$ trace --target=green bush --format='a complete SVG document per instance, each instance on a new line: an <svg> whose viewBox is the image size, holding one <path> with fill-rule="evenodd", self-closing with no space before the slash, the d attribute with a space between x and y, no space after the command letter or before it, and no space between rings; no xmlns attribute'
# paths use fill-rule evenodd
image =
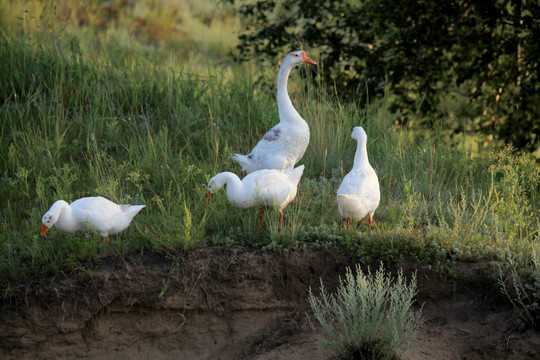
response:
<svg viewBox="0 0 540 360"><path fill-rule="evenodd" d="M320 296L315 296L310 288L309 299L315 318L321 326L324 334L322 346L331 352L345 359L390 359L403 357L412 342L420 325L421 310L416 313L412 311L413 299L416 294L416 274L407 285L401 271L394 282L389 275L385 275L382 264L373 277L369 269L366 275L357 264L355 274L347 267L345 279L341 279L336 295L328 294L321 280Z"/></svg>

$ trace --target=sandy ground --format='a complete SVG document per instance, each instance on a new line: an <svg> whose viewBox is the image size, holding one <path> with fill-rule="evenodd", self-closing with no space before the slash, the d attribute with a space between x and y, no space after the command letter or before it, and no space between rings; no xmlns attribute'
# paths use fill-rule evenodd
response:
<svg viewBox="0 0 540 360"><path fill-rule="evenodd" d="M93 264L87 264L87 270L33 278L15 288L13 296L1 299L0 330L0 359L7 359L216 359L296 359L325 360L333 357L316 344L321 335L312 331L307 320L308 307L307 294L309 287L317 288L321 277L329 290L336 289L338 278L354 260L345 253L331 254L312 248L290 252L284 256L240 247L207 247L179 255L175 260L155 253L133 255L127 258L109 257ZM417 270L418 284L417 304L423 304L423 323L409 352L409 359L540 359L540 334L523 328L522 323L497 289L496 282L487 264L459 264L452 280L443 278L428 268L403 259L400 264L393 265L393 270L403 268L405 276Z"/></svg>

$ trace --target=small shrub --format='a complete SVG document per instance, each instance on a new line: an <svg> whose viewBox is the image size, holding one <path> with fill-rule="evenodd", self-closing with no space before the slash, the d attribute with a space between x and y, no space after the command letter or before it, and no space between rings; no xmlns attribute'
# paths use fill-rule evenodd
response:
<svg viewBox="0 0 540 360"><path fill-rule="evenodd" d="M403 187L402 208L403 212L402 222L404 227L408 229L412 229L418 226L421 221L423 214L425 210L425 200L420 192L415 188L410 179L405 181Z"/></svg>
<svg viewBox="0 0 540 360"><path fill-rule="evenodd" d="M373 278L369 269L366 275L357 264L355 275L349 267L346 271L345 279L341 279L336 295L329 294L321 281L320 296L315 296L310 288L309 299L315 318L321 324L324 334L323 347L341 358L370 359L393 359L403 357L413 340L420 325L421 310L414 314L411 309L416 291L416 274L412 278L410 284L406 283L401 271L394 282L389 275L385 275L382 263Z"/></svg>
<svg viewBox="0 0 540 360"><path fill-rule="evenodd" d="M518 266L514 260L510 258L503 262L496 264L496 269L499 277L498 282L501 292L507 297L526 327L530 327L534 329L538 329L540 325L540 245L532 248L533 260L532 268L530 271L529 278L524 280L522 276L518 273Z"/></svg>
<svg viewBox="0 0 540 360"><path fill-rule="evenodd" d="M461 248L473 247L476 254L480 255L483 249L488 249L492 251L495 228L493 221L493 186L487 192L477 191L473 189L469 191L462 190L455 196L451 194L445 197L439 194L434 206L434 212L436 216L434 223L430 224L428 228L429 235L438 238L440 243L445 246L450 246L450 244L456 244Z"/></svg>
<svg viewBox="0 0 540 360"><path fill-rule="evenodd" d="M509 145L504 149L493 154L493 164L488 168L494 179L495 201L494 210L500 222L500 228L499 235L504 241L517 246L526 246L533 240L538 228L535 223L535 214L538 210L533 207L532 202L537 195L540 183L540 173L530 158L526 156L515 156L513 147Z"/></svg>

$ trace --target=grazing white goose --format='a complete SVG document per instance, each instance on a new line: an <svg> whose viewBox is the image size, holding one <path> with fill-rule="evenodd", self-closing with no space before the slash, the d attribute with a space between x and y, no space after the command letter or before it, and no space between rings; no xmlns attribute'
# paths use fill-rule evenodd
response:
<svg viewBox="0 0 540 360"><path fill-rule="evenodd" d="M356 139L358 143L352 170L345 176L337 192L337 198L338 208L341 215L345 220L345 227L349 226L350 219L360 220L368 216L367 224L371 226L375 223L373 219L373 215L380 201L380 189L377 175L368 160L367 147L367 135L362 127L354 127L352 132L351 139Z"/></svg>
<svg viewBox="0 0 540 360"><path fill-rule="evenodd" d="M309 127L305 120L300 116L292 104L287 91L287 81L291 70L295 67L302 64L317 64L307 56L304 50L289 53L283 60L280 67L277 83L277 99L280 122L268 131L248 155L235 154L232 159L237 161L248 174L254 171L265 169L275 169L279 170L292 169L297 162L301 159L305 152L308 145L310 136Z"/></svg>
<svg viewBox="0 0 540 360"><path fill-rule="evenodd" d="M236 174L229 172L220 173L213 177L208 184L207 200L209 200L212 194L218 191L226 184L227 186L227 198L232 205L239 208L248 208L257 205L261 205L260 221L259 226L261 226L264 216L264 208L273 206L274 202L279 207L280 231L283 224L283 214L282 210L296 197L298 184L303 173L304 164L294 169L282 171L273 169L265 169L256 171L247 175L241 180Z"/></svg>
<svg viewBox="0 0 540 360"><path fill-rule="evenodd" d="M63 200L56 201L42 218L42 226L41 235L44 235L54 224L61 231L70 233L78 231L88 232L94 230L100 232L108 247L109 241L108 236L116 234L126 229L130 224L134 216L146 206L144 205L130 205L132 204L119 205L102 197L86 197L77 200L69 204Z"/></svg>

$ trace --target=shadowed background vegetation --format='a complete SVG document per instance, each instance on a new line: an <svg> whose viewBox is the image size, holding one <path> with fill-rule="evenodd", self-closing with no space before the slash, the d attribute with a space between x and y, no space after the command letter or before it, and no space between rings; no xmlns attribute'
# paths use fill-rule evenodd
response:
<svg viewBox="0 0 540 360"><path fill-rule="evenodd" d="M501 0L488 3L473 0L400 2L392 0L344 1L312 0L272 1L260 0L252 1L230 0L239 6L239 11L247 23L240 36L239 50L253 54L270 56L275 62L291 44L302 44L319 52L325 83L335 86L340 97L368 102L386 95L385 88L390 86L390 109L398 115L397 120L425 128L441 128L450 139L457 134L467 133L482 134L477 139L487 143L494 141L512 143L516 148L531 152L540 151L540 105L536 99L540 89L540 67L537 60L540 49L540 4L534 1Z"/></svg>
<svg viewBox="0 0 540 360"><path fill-rule="evenodd" d="M3 0L0 27L0 120L1 134L0 161L0 274L5 294L23 277L29 274L81 267L84 262L105 255L105 244L97 234L86 240L82 233L64 234L53 228L44 239L39 234L41 218L56 199L71 201L84 196L103 196L119 203L147 204L128 230L111 238L112 252L118 256L145 249L168 252L172 256L201 244L240 244L268 250L286 251L309 244L325 248L346 247L367 264L377 259L390 260L413 255L422 264L448 270L455 261L492 261L503 272L516 268L540 278L540 176L534 158L526 153L519 155L511 145L471 146L469 134L457 134L451 142L438 125L429 130L415 128L415 114L405 123L395 108L396 95L390 87L370 101L343 101L341 86L328 86L326 68L293 70L288 84L292 102L311 127L311 142L301 163L307 166L295 201L286 208L285 230L278 234L277 212L267 215L263 229L258 228L258 211L235 209L227 201L224 191L205 202L205 183L218 172L231 171L240 174L240 167L229 158L236 152L247 153L278 118L274 86L279 65L277 61L262 62L247 54L248 61L237 63L233 55L241 22L230 3L186 2L182 6L167 1L89 2L83 7L77 2L13 2ZM353 127L360 125L367 130L369 159L379 176L382 194L373 229L359 223L346 231L338 214L334 195L344 175L350 170L357 144L348 140ZM312 57L324 64L324 51ZM307 55L318 53L306 46ZM444 122L448 113L438 114Z"/></svg>

